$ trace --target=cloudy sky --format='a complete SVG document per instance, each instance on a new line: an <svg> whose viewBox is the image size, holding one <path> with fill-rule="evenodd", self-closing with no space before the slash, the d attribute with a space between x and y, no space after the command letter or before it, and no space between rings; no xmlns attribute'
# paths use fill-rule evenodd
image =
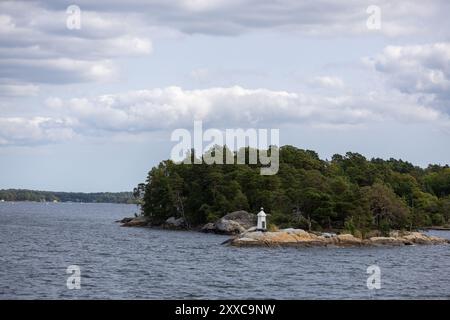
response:
<svg viewBox="0 0 450 320"><path fill-rule="evenodd" d="M316 150L324 158L348 151L360 152L368 157L401 158L422 166L432 163L450 163L450 6L448 1L434 1L224 0L115 0L101 1L74 0L70 1L0 1L0 188L24 188L69 191L115 191L128 190L145 179L147 171L161 160L169 158L174 143L170 141L170 133L177 128L192 129L194 120L203 120L205 128L280 128L280 143ZM73 12L66 10L71 4L80 7L80 29L72 28ZM380 26L374 25L373 11L366 9L374 5L380 9Z"/></svg>

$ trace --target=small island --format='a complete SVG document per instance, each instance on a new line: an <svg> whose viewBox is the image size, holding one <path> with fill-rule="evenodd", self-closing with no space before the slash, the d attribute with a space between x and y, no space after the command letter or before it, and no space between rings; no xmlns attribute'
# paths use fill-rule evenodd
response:
<svg viewBox="0 0 450 320"><path fill-rule="evenodd" d="M230 213L219 219L214 223L208 223L201 227L195 228L195 231L228 235L232 235L231 238L222 243L238 247L262 246L269 247L311 247L315 246L330 247L380 246L397 246L423 244L427 245L438 244L449 244L450 240L433 236L430 236L420 232L401 231L395 230L384 236L380 231L374 230L367 234L365 238L357 237L345 231L340 233L328 232L306 231L302 229L289 228L279 229L273 226L269 232L260 221L262 210L256 215L243 211L238 211ZM171 216L165 223L158 225L152 225L151 221L144 216L140 216L132 218L125 218L116 222L121 222L124 227L153 227L172 230L186 230L183 218L177 219Z"/></svg>
<svg viewBox="0 0 450 320"><path fill-rule="evenodd" d="M397 246L421 244L449 244L450 240L432 236L429 236L419 232L404 232L394 231L388 236L377 236L364 239L357 238L350 234L320 234L310 233L300 229L284 229L274 232L267 232L255 231L247 232L235 238L231 239L228 243L234 246L266 246L271 247L275 246L296 247L326 246L337 247L372 246Z"/></svg>
<svg viewBox="0 0 450 320"><path fill-rule="evenodd" d="M236 246L343 246L436 244L449 243L446 239L429 236L417 231L429 228L448 229L450 224L450 166L430 165L425 169L402 160L374 158L370 160L359 154L349 152L343 156L336 154L329 160L321 160L315 151L298 149L292 146L279 147L279 172L275 175L260 175L261 164L205 164L202 158L189 164L175 163L170 160L163 161L149 172L146 183L139 184L132 193L141 209L134 217L121 220L124 226L140 226L233 235L226 243ZM262 206L268 214L267 221L257 222L257 215L248 212L258 213ZM248 158L251 148L245 148L233 153L243 152ZM224 156L233 152L225 147L221 147Z"/></svg>

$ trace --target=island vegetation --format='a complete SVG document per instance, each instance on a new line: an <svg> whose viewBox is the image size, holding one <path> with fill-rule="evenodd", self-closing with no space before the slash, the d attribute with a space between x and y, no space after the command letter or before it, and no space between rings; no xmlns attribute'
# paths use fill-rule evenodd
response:
<svg viewBox="0 0 450 320"><path fill-rule="evenodd" d="M215 221L230 212L238 210L257 212L262 206L269 213L270 228L300 228L310 231L343 230L360 237L373 230L378 230L387 234L391 230L413 230L419 228L433 226L448 226L450 219L450 169L448 165L430 165L425 169L406 161L393 159L385 160L378 158L366 159L362 154L349 152L344 155L335 154L330 160L321 160L316 152L309 150L304 150L291 146L279 147L279 172L275 175L260 175L260 164L229 164L225 165L213 164L177 164L170 160L163 161L149 171L146 182L138 185L134 191L134 196L139 199L142 205L142 214L155 225L162 224L170 217L181 218L186 222L187 227L192 227ZM223 153L232 152L223 146ZM248 156L249 148L244 149Z"/></svg>
<svg viewBox="0 0 450 320"><path fill-rule="evenodd" d="M134 203L136 202L132 192L105 192L91 193L69 192L63 192L41 191L21 189L6 189L4 190L0 190L0 200L9 201L25 201L48 202L72 202L95 203Z"/></svg>

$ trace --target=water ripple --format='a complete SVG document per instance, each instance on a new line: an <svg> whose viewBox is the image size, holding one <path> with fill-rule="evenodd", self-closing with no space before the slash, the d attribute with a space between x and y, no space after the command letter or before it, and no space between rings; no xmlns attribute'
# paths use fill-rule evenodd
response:
<svg viewBox="0 0 450 320"><path fill-rule="evenodd" d="M271 299L389 299L396 298L450 299L450 246L430 246L355 248L238 248L219 245L227 237L193 232L181 232L136 228L122 228L113 221L133 214L137 208L132 205L95 204L80 204L0 203L0 298L7 299L82 299L123 299L127 298L148 299L258 299L262 298ZM375 263L381 268L382 289L375 291L368 290L366 286L366 267ZM68 265L79 265L81 269L81 290L68 290L66 284L67 276L66 269ZM450 238L450 231L433 233Z"/></svg>

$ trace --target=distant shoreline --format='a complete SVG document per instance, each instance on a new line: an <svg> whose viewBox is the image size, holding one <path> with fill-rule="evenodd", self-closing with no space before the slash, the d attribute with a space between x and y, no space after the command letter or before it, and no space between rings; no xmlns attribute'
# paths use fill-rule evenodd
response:
<svg viewBox="0 0 450 320"><path fill-rule="evenodd" d="M58 202L87 203L121 203L136 204L136 200L133 196L133 192L94 192L90 193L78 192L64 192L46 191L22 189L2 189L0 192L0 202L51 202L49 203Z"/></svg>
<svg viewBox="0 0 450 320"><path fill-rule="evenodd" d="M425 227L419 228L419 230L428 231L432 230L441 231L450 231L450 227L443 227L437 226L433 226L431 227Z"/></svg>
<svg viewBox="0 0 450 320"><path fill-rule="evenodd" d="M90 201L92 202L72 201L55 201L57 202L49 201L40 201L24 200L21 200L17 201L0 201L0 205L2 203L9 203L7 204L16 203L30 203L57 204L119 204L136 205L135 203L117 202L96 202Z"/></svg>

